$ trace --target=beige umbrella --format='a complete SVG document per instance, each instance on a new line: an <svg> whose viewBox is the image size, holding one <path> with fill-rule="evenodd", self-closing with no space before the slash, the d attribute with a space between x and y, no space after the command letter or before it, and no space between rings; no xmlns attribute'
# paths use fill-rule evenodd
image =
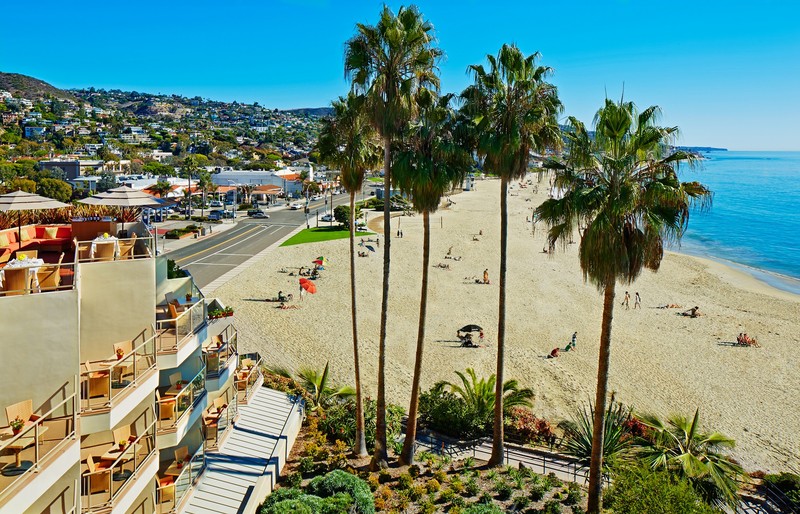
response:
<svg viewBox="0 0 800 514"><path fill-rule="evenodd" d="M31 210L55 209L69 207L69 205L56 200L45 197L35 194L22 191L17 191L0 196L0 212L18 211L18 240L21 241L21 212Z"/></svg>
<svg viewBox="0 0 800 514"><path fill-rule="evenodd" d="M125 186L121 186L79 201L81 203L91 205L118 206L123 210L123 215L125 207L161 207L170 203L156 198L144 192ZM124 221L122 221L122 230L124 230Z"/></svg>

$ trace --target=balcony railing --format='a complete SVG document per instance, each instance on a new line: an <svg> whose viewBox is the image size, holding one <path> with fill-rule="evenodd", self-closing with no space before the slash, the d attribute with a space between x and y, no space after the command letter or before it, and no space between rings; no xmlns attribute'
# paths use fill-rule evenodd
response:
<svg viewBox="0 0 800 514"><path fill-rule="evenodd" d="M75 263L71 262L51 263L41 263L22 265L18 261L0 268L0 297L13 296L71 290L75 288ZM23 263L31 259L26 258ZM23 250L17 253L24 253Z"/></svg>
<svg viewBox="0 0 800 514"><path fill-rule="evenodd" d="M144 330L135 338L131 342L132 350L127 353L121 351L111 358L101 361L90 361L82 364L81 379L81 413L97 409L104 409L111 408L116 400L123 394L132 390L137 387L143 375L156 367L156 334L147 337L148 331Z"/></svg>
<svg viewBox="0 0 800 514"><path fill-rule="evenodd" d="M57 455L60 450L76 437L77 411L77 396L73 389L72 393L67 395L46 412L35 411L25 425L16 435L11 427L0 428L0 453L10 450L13 455L8 463L9 456L2 456L3 467L0 473L0 505L12 493L16 486L43 469L47 464L48 460Z"/></svg>
<svg viewBox="0 0 800 514"><path fill-rule="evenodd" d="M186 413L190 411L197 401L206 393L205 383L206 370L204 366L186 385L181 387L175 395L165 393L158 401L158 426L159 430L170 430L176 427Z"/></svg>
<svg viewBox="0 0 800 514"><path fill-rule="evenodd" d="M212 337L209 343L203 347L203 355L206 363L207 377L212 378L218 377L228 366L231 360L236 357L238 350L238 334L236 330L232 325L228 325L223 332L218 335Z"/></svg>
<svg viewBox="0 0 800 514"><path fill-rule="evenodd" d="M180 472L177 476L172 475L168 475L168 477L174 476L174 480L161 480L158 490L158 514L165 514L174 512L194 486L206 467L206 457L204 445L201 444L195 454L191 456L187 464L182 466Z"/></svg>
<svg viewBox="0 0 800 514"><path fill-rule="evenodd" d="M176 317L171 317L168 319L163 319L156 322L157 335L156 344L158 353L167 352L165 353L175 352L183 341L198 331L198 329L206 324L206 308L205 299L201 299L182 312L178 313Z"/></svg>
<svg viewBox="0 0 800 514"><path fill-rule="evenodd" d="M237 367L235 383L239 404L246 404L252 395L256 387L261 381L262 374L261 371L262 357L257 353L239 354L239 366Z"/></svg>
<svg viewBox="0 0 800 514"><path fill-rule="evenodd" d="M210 450L218 448L220 442L224 437L228 430L233 427L233 423L238 415L238 404L237 395L233 389L228 387L213 403L204 414L203 419L206 447Z"/></svg>
<svg viewBox="0 0 800 514"><path fill-rule="evenodd" d="M86 512L108 508L112 505L126 485L136 480L144 463L156 452L155 435L156 422L153 418L152 410L147 410L143 415L146 425L141 434L127 437L127 443L123 446L119 446L120 441L109 440L106 445L101 445L100 451L106 452L93 458L99 461L93 464L94 470L88 467L88 461L81 465L86 468L82 475L81 489L83 498L81 511ZM111 458L104 458L105 454Z"/></svg>
<svg viewBox="0 0 800 514"><path fill-rule="evenodd" d="M136 237L119 239L112 236L105 238L99 235L96 239L89 241L78 241L76 248L76 261L80 263L93 262L128 260L148 258L152 258L155 254L154 241L153 237Z"/></svg>

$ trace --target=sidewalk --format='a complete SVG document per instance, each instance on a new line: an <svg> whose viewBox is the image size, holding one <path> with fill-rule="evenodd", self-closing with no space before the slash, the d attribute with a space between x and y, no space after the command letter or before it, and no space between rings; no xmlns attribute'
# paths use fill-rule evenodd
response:
<svg viewBox="0 0 800 514"><path fill-rule="evenodd" d="M226 231L235 228L237 224L237 220L225 220L218 224L214 223L207 223L184 220L169 220L153 226L157 233L158 251L159 254L165 253L189 246L201 240ZM164 238L164 234L170 230L183 228L191 224L206 228L206 236L188 237L181 239L168 239Z"/></svg>

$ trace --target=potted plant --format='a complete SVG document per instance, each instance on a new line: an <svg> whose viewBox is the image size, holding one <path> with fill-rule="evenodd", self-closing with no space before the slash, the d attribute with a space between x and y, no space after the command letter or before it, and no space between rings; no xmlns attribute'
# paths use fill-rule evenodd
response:
<svg viewBox="0 0 800 514"><path fill-rule="evenodd" d="M177 460L176 463L178 469L182 469L184 462L181 460Z"/></svg>
<svg viewBox="0 0 800 514"><path fill-rule="evenodd" d="M190 302L192 299L192 293L186 293L185 298L187 302Z"/></svg>
<svg viewBox="0 0 800 514"><path fill-rule="evenodd" d="M10 427L11 425L13 435L16 435L20 433L25 424L25 423L19 416L10 422Z"/></svg>
<svg viewBox="0 0 800 514"><path fill-rule="evenodd" d="M234 312L232 307L226 307L223 312L223 316L226 317L233 316L233 314Z"/></svg>
<svg viewBox="0 0 800 514"><path fill-rule="evenodd" d="M127 445L128 441L124 440L120 440L118 443L120 451L121 450L123 450Z"/></svg>
<svg viewBox="0 0 800 514"><path fill-rule="evenodd" d="M124 350L121 348L117 348L115 352L117 360L121 360L124 356Z"/></svg>

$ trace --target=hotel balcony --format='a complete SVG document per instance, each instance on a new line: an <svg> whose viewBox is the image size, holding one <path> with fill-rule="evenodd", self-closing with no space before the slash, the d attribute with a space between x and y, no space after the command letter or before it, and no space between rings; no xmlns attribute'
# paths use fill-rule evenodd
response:
<svg viewBox="0 0 800 514"><path fill-rule="evenodd" d="M0 512L25 512L39 497L72 469L80 459L80 443L76 437L77 414L77 394L73 382L64 385L50 397L48 401L34 410L31 400L26 400L4 408L9 424L0 429L0 493Z"/></svg>
<svg viewBox="0 0 800 514"><path fill-rule="evenodd" d="M143 331L130 341L119 342L109 346L109 358L102 360L81 363L80 392L81 433L86 434L109 430L118 424L146 399L151 399L158 385L158 370L156 366L156 337L153 329Z"/></svg>
<svg viewBox="0 0 800 514"><path fill-rule="evenodd" d="M155 441L156 422L152 407L148 407L130 425L126 424L112 430L84 437L82 444L81 478L82 512L106 512L110 510L126 513L141 494L150 487L158 471L158 453Z"/></svg>
<svg viewBox="0 0 800 514"><path fill-rule="evenodd" d="M261 371L262 359L259 353L239 354L239 363L237 367L235 378L235 385L237 392L238 405L246 405L254 393L263 383L263 375Z"/></svg>
<svg viewBox="0 0 800 514"><path fill-rule="evenodd" d="M202 367L196 375L189 380L182 379L180 371L170 376L171 386L157 389L157 422L158 445L160 449L176 446L183 438L191 427L197 423L207 405L207 396L205 386L206 367Z"/></svg>
<svg viewBox="0 0 800 514"><path fill-rule="evenodd" d="M110 234L101 232L94 238L90 240L76 240L75 256L77 262L82 264L87 263L119 261L129 261L143 259L152 259L155 254L154 239L145 232L145 236L140 237L134 232L130 238L118 238Z"/></svg>
<svg viewBox="0 0 800 514"><path fill-rule="evenodd" d="M178 512L194 488L197 481L206 469L205 445L201 443L195 452L191 454L187 446L178 447L174 451L175 460L169 460L162 463L158 475L157 514L165 514Z"/></svg>
<svg viewBox="0 0 800 514"><path fill-rule="evenodd" d="M206 389L210 392L217 391L226 384L235 371L238 364L238 333L232 325L226 324L221 332L210 337L208 341L202 348L203 358L206 365Z"/></svg>
<svg viewBox="0 0 800 514"><path fill-rule="evenodd" d="M156 307L156 341L157 361L160 369L169 369L177 367L198 349L206 338L207 328L207 308L205 300L198 292L196 296L192 296L188 300L183 297L172 298L171 302Z"/></svg>
<svg viewBox="0 0 800 514"><path fill-rule="evenodd" d="M230 386L218 396L209 406L203 414L203 431L205 440L205 444L207 451L215 451L230 433L238 416L238 403L236 391Z"/></svg>
<svg viewBox="0 0 800 514"><path fill-rule="evenodd" d="M75 264L72 254L68 255L63 252L42 252L26 250L15 251L14 258L0 265L0 298L16 297L26 295L33 295L37 298L42 294L55 293L74 289L75 283ZM9 308L4 303L3 310Z"/></svg>

